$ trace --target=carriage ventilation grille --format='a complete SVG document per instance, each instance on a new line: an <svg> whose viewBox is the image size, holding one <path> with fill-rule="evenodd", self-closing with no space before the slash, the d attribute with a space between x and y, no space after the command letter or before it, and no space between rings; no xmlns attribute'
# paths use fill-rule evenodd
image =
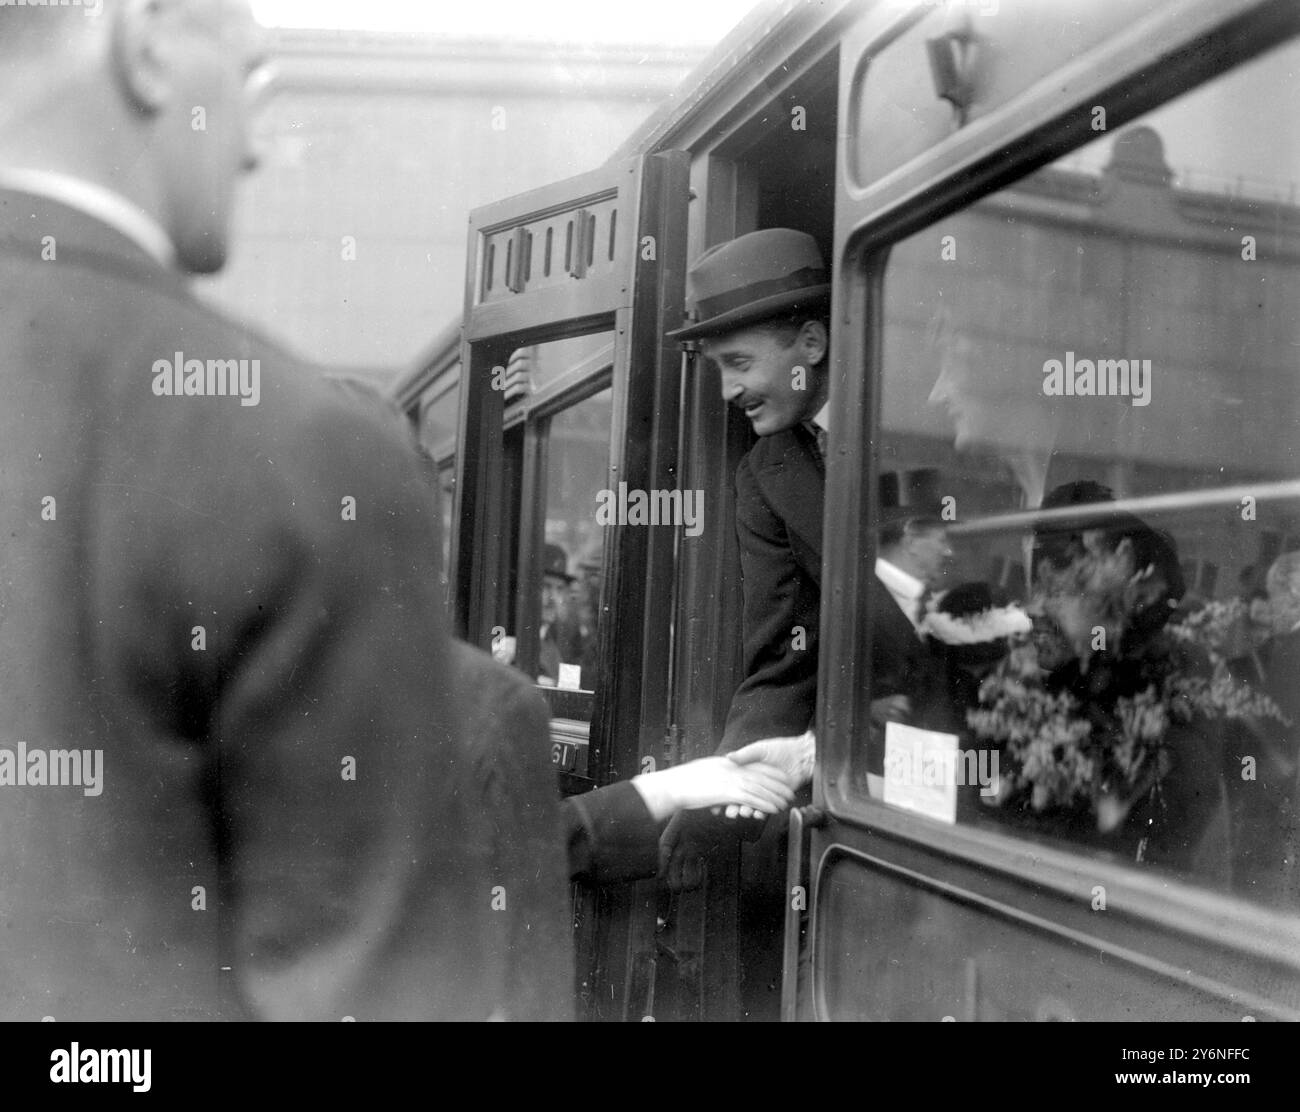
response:
<svg viewBox="0 0 1300 1112"><path fill-rule="evenodd" d="M617 196L588 203L581 207L538 217L511 227L500 228L483 235L480 303L500 301L526 291L562 285L571 280L613 274L619 250Z"/></svg>

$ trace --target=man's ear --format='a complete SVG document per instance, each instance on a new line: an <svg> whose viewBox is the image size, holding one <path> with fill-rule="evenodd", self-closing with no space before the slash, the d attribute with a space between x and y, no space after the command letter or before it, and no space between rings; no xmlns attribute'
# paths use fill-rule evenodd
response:
<svg viewBox="0 0 1300 1112"><path fill-rule="evenodd" d="M813 367L820 363L826 355L829 343L829 339L826 327L821 321L815 320L804 321L798 340L805 360L808 366Z"/></svg>
<svg viewBox="0 0 1300 1112"><path fill-rule="evenodd" d="M141 114L154 115L165 106L171 91L171 74L167 59L166 40L173 23L170 0L120 0L110 8L109 17L113 20L110 42L110 61L114 75L127 99Z"/></svg>

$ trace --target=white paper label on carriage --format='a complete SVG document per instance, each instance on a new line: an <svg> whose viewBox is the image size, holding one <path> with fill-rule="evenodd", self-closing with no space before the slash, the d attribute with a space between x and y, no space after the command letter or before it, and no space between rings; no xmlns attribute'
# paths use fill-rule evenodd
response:
<svg viewBox="0 0 1300 1112"><path fill-rule="evenodd" d="M889 721L885 729L884 803L951 824L956 822L958 750L958 736L925 730Z"/></svg>
<svg viewBox="0 0 1300 1112"><path fill-rule="evenodd" d="M580 665L560 663L558 669L558 675L557 688L565 690L581 690L581 674L582 670Z"/></svg>

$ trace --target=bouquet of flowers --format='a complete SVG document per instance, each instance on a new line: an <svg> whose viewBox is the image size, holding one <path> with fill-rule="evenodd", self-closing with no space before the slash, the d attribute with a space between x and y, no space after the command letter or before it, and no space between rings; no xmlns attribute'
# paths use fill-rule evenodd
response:
<svg viewBox="0 0 1300 1112"><path fill-rule="evenodd" d="M1285 721L1273 701L1230 674L1222 651L1227 626L1236 619L1228 605L1194 615L1135 640L1125 638L1125 610L1091 593L1086 579L1073 575L1070 586L1083 589L1065 606L1055 604L1049 587L1030 607L1032 626L980 686L979 705L968 710L965 720L976 737L1002 747L1001 778L996 806L1022 801L1035 812L1060 811L1091 812L1103 834L1119 826L1137 801L1149 793L1156 795L1171 766L1171 734L1180 727L1211 729L1229 719ZM1109 651L1069 635L1059 616L1065 613L1082 617L1084 630L1101 631L1094 644L1113 646ZM1118 613L1118 623L1106 624Z"/></svg>
<svg viewBox="0 0 1300 1112"><path fill-rule="evenodd" d="M1209 601L1167 628L1176 640L1187 644L1200 645L1215 662L1223 661L1230 653L1229 646L1237 629L1250 618L1245 604L1239 598L1223 601Z"/></svg>
<svg viewBox="0 0 1300 1112"><path fill-rule="evenodd" d="M1271 635L1267 603L1264 607L1265 613L1262 620L1243 599L1234 598L1228 600L1207 602L1169 627L1171 635L1183 643L1198 645L1206 651L1216 667L1225 667L1231 658L1248 658L1256 647Z"/></svg>

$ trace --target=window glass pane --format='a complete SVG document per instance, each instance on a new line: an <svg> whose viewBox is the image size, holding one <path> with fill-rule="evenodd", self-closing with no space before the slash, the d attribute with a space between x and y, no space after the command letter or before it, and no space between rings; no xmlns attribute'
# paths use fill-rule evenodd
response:
<svg viewBox="0 0 1300 1112"><path fill-rule="evenodd" d="M542 564L539 682L594 691L596 686L597 621L600 614L605 528L596 522L600 491L608 486L608 451L612 411L612 391L606 389L550 418L548 439L545 514L545 541Z"/></svg>
<svg viewBox="0 0 1300 1112"><path fill-rule="evenodd" d="M520 348L511 354L505 380L505 399L508 404L525 392L537 392L570 371L580 368L592 371L609 366L612 362L614 333L607 331ZM527 390L521 391L518 385L521 379L526 380Z"/></svg>
<svg viewBox="0 0 1300 1112"><path fill-rule="evenodd" d="M853 768L858 789L946 821L988 823L1272 903L1300 907L1296 809L1299 783L1300 539L1296 281L1300 250L1300 124L1293 113L1266 116L1256 106L1284 99L1300 55L1292 44L1225 76L894 246L885 272L881 434L874 443L882 476L880 564L871 601L873 729ZM996 515L1055 507L1056 517L1002 524ZM956 737L956 742L910 733L889 721Z"/></svg>
<svg viewBox="0 0 1300 1112"><path fill-rule="evenodd" d="M608 485L608 453L612 419L612 392L608 387L556 412L543 414L527 405L511 410L567 375L566 389L590 389L591 380L609 373L613 356L613 333L608 331L516 349L510 356L502 384L508 417L507 466L513 458L520 479L519 496L503 526L513 532L504 542L513 559L504 571L500 611L510 616L498 626L493 655L525 670L541 685L583 694L551 699L556 719L589 720L598 681L596 662L604 531L595 521L600 492ZM541 513L543 544L536 556L536 582L524 588L519 583L518 545L532 542L521 534L523 505L537 505ZM537 489L523 490L525 429L536 429L541 448L538 460ZM536 623L527 626L521 604L535 609ZM520 642L521 629L532 641Z"/></svg>
<svg viewBox="0 0 1300 1112"><path fill-rule="evenodd" d="M517 597L513 589L503 597L503 608L512 612L512 620L501 625L510 635L498 637L493 646L497 659L528 669L539 684L571 691L595 692L597 685L597 629L600 616L605 529L595 520L601 493L608 485L609 440L612 420L612 389L606 388L546 418L537 419L540 439L544 442L543 469L539 476L544 544L537 556L537 573L528 598L537 605L537 623L530 654L516 637L523 616L513 614ZM565 706L590 708L590 695ZM522 445L522 426L514 430ZM516 565L512 563L510 577L514 582ZM520 508L516 506L513 521L517 523Z"/></svg>
<svg viewBox="0 0 1300 1112"><path fill-rule="evenodd" d="M419 426L419 440L422 447L437 460L454 453L457 428L459 393L457 385L434 396L422 409Z"/></svg>
<svg viewBox="0 0 1300 1112"><path fill-rule="evenodd" d="M454 526L455 464L454 459L438 467L437 477L439 492L442 534L441 539L442 552L441 573L446 601L450 607L450 580L449 576L451 541Z"/></svg>

